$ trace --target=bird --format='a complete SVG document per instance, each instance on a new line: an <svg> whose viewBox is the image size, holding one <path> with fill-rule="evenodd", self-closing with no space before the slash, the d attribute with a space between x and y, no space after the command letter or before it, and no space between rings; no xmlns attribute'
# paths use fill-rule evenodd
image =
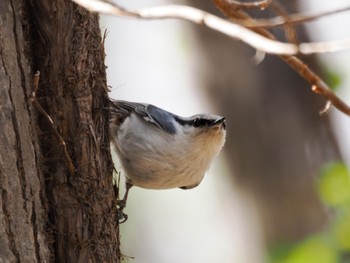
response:
<svg viewBox="0 0 350 263"><path fill-rule="evenodd" d="M110 99L109 107L110 111L109 133L111 143L114 147L126 176L126 191L124 197L118 204L122 212L125 207L129 191L132 186L136 186L147 189L169 189L174 188L191 189L199 185L214 158L219 154L225 142L226 134L226 126L225 117L209 114L197 114L190 117L182 117L151 104Z"/></svg>

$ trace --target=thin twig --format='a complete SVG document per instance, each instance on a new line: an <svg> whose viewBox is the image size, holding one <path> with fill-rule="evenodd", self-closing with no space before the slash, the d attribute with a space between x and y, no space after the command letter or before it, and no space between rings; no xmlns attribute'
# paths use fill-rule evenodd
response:
<svg viewBox="0 0 350 263"><path fill-rule="evenodd" d="M67 146L66 143L60 134L54 126L54 123L52 119L48 114L42 107L38 101L37 102L36 94L37 90L38 90L40 77L40 73L41 72L37 71L34 76L33 83L33 89L32 93L30 97L30 100L35 107L44 117L50 125L48 126L50 126L62 147L64 153L65 159L67 163L68 169L70 175L74 175L75 168L73 164L72 160L68 152Z"/></svg>
<svg viewBox="0 0 350 263"><path fill-rule="evenodd" d="M180 5L170 5L147 8L140 9L135 11L127 10L121 7L117 4L111 1L91 0L71 0L91 11L93 11L116 16L143 19L163 19L176 18L186 20L196 24L203 25L209 28L222 33L231 37L239 39L251 46L262 51L273 54L286 54L290 55L298 53L298 47L289 43L285 43L269 39L258 34L236 23L231 22L196 8Z"/></svg>
<svg viewBox="0 0 350 263"><path fill-rule="evenodd" d="M235 10L246 9L254 9L258 8L262 10L267 8L272 2L272 0L266 0L251 2L240 2L231 0L229 3L233 9L234 8Z"/></svg>
<svg viewBox="0 0 350 263"><path fill-rule="evenodd" d="M300 75L310 83L312 87L312 91L323 96L324 97L339 110L349 116L350 116L350 110L349 106L333 93L324 81L304 63L298 58L296 56L280 55L279 57L284 61L291 67ZM236 12L234 13L230 10L226 0L213 0L217 7L226 15L230 15L236 19L244 19L248 20L251 19L249 15L241 11ZM275 40L275 36L267 30L263 28L255 28L254 31L267 37Z"/></svg>
<svg viewBox="0 0 350 263"><path fill-rule="evenodd" d="M156 19L163 19L176 18L192 22L199 25L202 25L231 37L239 39L254 48L271 54L286 55L296 55L297 53L308 54L332 52L338 51L350 48L350 38L341 40L326 42L302 43L298 46L290 43L286 43L269 39L261 35L255 33L254 30L249 29L237 23L230 22L226 20L199 9L182 5L168 5L139 9L134 11L123 8L116 3L110 0L71 0L91 11L98 12L104 14L116 16L151 20Z"/></svg>
<svg viewBox="0 0 350 263"><path fill-rule="evenodd" d="M241 24L245 26L250 28L259 27L272 27L281 26L287 23L288 22L294 24L299 24L312 21L315 20L343 12L350 11L350 6L346 7L344 7L337 9L318 13L305 15L299 14L289 14L288 16L288 20L287 22L283 16L279 16L274 18L264 19L257 19L246 21L242 21L242 23Z"/></svg>
<svg viewBox="0 0 350 263"><path fill-rule="evenodd" d="M330 52L336 52L344 50L350 48L350 37L340 40L331 41L327 42L307 43L302 43L299 45L299 49L301 53L306 54L325 53Z"/></svg>
<svg viewBox="0 0 350 263"><path fill-rule="evenodd" d="M350 117L350 107L344 102L334 93L332 91L324 81L304 63L298 58L294 56L280 56L288 65L292 67L295 71L309 82L312 86L312 91L323 96L323 97L327 99L327 104L331 103L337 109ZM330 107L330 104L324 108L326 109ZM321 113L325 111L321 110Z"/></svg>
<svg viewBox="0 0 350 263"><path fill-rule="evenodd" d="M139 9L135 11L125 9L110 0L71 0L83 6L91 11L122 17L126 17L142 19L163 19L176 18L186 20L212 29L234 38L237 38L257 49L272 54L279 54L281 58L312 85L318 87L313 91L323 96L333 104L340 111L350 116L350 108L340 99L334 94L318 75L311 70L299 59L293 55L300 53L307 54L332 52L350 48L350 38L346 39L329 42L309 43L302 43L298 46L292 44L279 42L270 32L265 29L260 27L251 29L248 29L238 24L227 21L202 10L187 6L177 5L170 5ZM213 0L217 7L227 16L234 19L241 19L249 21L254 21L250 17L241 11L233 10L228 1L222 0Z"/></svg>
<svg viewBox="0 0 350 263"><path fill-rule="evenodd" d="M285 29L286 37L288 40L290 42L296 45L298 45L298 42L295 30L293 24L290 19L288 14L281 4L276 0L271 4L271 9L273 10L285 20L285 24L283 25Z"/></svg>

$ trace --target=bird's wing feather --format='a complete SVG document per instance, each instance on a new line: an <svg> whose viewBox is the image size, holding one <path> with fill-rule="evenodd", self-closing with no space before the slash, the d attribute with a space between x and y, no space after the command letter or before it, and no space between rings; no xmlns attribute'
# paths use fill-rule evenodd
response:
<svg viewBox="0 0 350 263"><path fill-rule="evenodd" d="M124 101L117 100L112 102L117 108L128 111L129 113L133 112L137 114L138 116L142 118L147 122L171 134L176 133L176 128L172 120L174 115L171 113L161 109L153 105L149 104L139 103Z"/></svg>

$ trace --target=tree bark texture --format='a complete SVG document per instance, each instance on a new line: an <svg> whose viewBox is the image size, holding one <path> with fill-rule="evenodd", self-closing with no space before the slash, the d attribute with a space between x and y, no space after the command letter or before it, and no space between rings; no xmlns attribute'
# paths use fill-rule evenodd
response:
<svg viewBox="0 0 350 263"><path fill-rule="evenodd" d="M106 109L108 102L104 60L104 51L99 27L98 16L89 12L67 0L2 0L0 4L1 63L0 126L3 131L0 135L0 183L2 211L0 221L0 258L8 262L119 262L119 230L116 206L116 198L117 192L112 183L113 164L111 160L108 133L109 116ZM33 107L28 99L32 90L32 75L29 65L34 73L38 69L41 73L38 95L38 101L44 108L55 124L51 125ZM53 128L61 134L74 167L74 172L69 172L67 160L64 155L62 143L53 132Z"/></svg>
<svg viewBox="0 0 350 263"><path fill-rule="evenodd" d="M31 117L31 106L28 100L31 88L32 79L28 61L25 56L25 50L20 11L23 7L19 1L1 0L0 5L0 127L0 262L49 262L51 256L49 240L51 236L46 233L47 215L44 181L40 163L40 153L38 146L37 133Z"/></svg>

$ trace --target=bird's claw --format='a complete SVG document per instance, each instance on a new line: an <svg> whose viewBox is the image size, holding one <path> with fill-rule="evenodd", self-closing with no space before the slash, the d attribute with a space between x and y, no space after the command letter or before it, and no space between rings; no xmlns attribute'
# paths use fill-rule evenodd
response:
<svg viewBox="0 0 350 263"><path fill-rule="evenodd" d="M124 210L118 209L117 212L117 217L120 224L121 224L127 221L128 217L129 216L122 211Z"/></svg>
<svg viewBox="0 0 350 263"><path fill-rule="evenodd" d="M126 222L128 218L128 215L123 212L123 211L126 206L126 204L125 200L118 200L117 203L117 217L120 224Z"/></svg>
<svg viewBox="0 0 350 263"><path fill-rule="evenodd" d="M124 208L125 209L127 201L128 193L130 189L133 185L129 182L129 184L127 181L126 186L126 191L123 199L121 200L117 200L117 215L119 223L123 223L127 221L128 215L123 212Z"/></svg>

